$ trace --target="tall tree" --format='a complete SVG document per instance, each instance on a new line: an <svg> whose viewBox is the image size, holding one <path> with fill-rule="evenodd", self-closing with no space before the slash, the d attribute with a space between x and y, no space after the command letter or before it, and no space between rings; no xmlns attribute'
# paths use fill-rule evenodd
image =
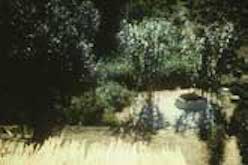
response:
<svg viewBox="0 0 248 165"><path fill-rule="evenodd" d="M3 82L1 77L1 83L0 90L5 92L0 92L1 101L0 119L8 123L11 121L21 123L25 122L34 128L33 141L41 142L48 136L53 126L64 118L61 109L57 109L58 99L61 95L71 95L76 91L81 91L80 89L72 90L76 86L84 86L87 81L91 78L94 67L94 58L91 50L95 28L96 12L92 4L87 1L83 3L79 0L62 1L52 0L53 1L43 0L39 1L19 0L14 1L1 1L1 4L0 33L8 39L10 39L6 50L3 38L0 39L2 44L0 45L1 59L6 58L4 62L8 62L1 71L5 76Z"/></svg>

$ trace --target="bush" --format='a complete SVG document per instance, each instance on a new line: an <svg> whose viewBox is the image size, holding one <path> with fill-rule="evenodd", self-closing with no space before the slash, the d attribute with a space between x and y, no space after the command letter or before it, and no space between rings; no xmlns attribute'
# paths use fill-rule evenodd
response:
<svg viewBox="0 0 248 165"><path fill-rule="evenodd" d="M103 80L113 81L117 81L120 83L122 83L128 81L129 78L130 80L132 73L133 75L133 67L134 66L130 65L129 61L122 57L118 54L118 57L114 57L110 59L107 59L98 61L96 69L98 75L98 79L99 78Z"/></svg>
<svg viewBox="0 0 248 165"><path fill-rule="evenodd" d="M135 93L127 89L115 82L106 82L106 83L100 86L96 89L97 99L99 102L99 104L103 106L105 112L117 112L121 111L124 107L130 105L133 100L135 96Z"/></svg>
<svg viewBox="0 0 248 165"><path fill-rule="evenodd" d="M103 84L96 88L95 93L91 92L85 92L80 96L76 96L72 97L70 107L65 110L67 118L70 124L74 124L93 125L105 124L110 125L116 125L119 123L115 117L114 113L122 110L126 106L130 105L134 98L135 94L117 83L113 82L108 82L105 84Z"/></svg>
<svg viewBox="0 0 248 165"><path fill-rule="evenodd" d="M115 115L115 113L111 112L105 112L103 115L103 116L102 120L104 124L111 126L119 126L120 124L120 123L118 119Z"/></svg>
<svg viewBox="0 0 248 165"><path fill-rule="evenodd" d="M67 118L70 124L74 124L91 125L101 124L102 117L103 111L103 107L100 105L98 103L95 99L95 96L92 94L94 93L86 92L80 96L76 96L72 97L71 104L69 108L65 110Z"/></svg>

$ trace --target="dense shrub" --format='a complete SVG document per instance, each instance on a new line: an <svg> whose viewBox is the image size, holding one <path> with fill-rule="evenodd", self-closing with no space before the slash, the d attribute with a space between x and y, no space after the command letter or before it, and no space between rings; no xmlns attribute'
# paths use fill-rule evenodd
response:
<svg viewBox="0 0 248 165"><path fill-rule="evenodd" d="M132 80L133 71L134 69L132 65L130 65L129 61L124 58L120 56L114 58L103 60L99 60L97 64L96 70L97 74L99 80L108 81L114 81L119 83L123 85L129 85L129 81L130 83Z"/></svg>
<svg viewBox="0 0 248 165"><path fill-rule="evenodd" d="M101 124L102 117L103 111L103 106L99 104L97 100L95 98L94 93L90 92L85 92L80 96L76 96L72 97L70 107L65 110L68 122L73 125L77 124L88 125L96 125Z"/></svg>
<svg viewBox="0 0 248 165"><path fill-rule="evenodd" d="M126 106L130 105L134 98L135 94L134 92L130 91L122 86L115 82L107 82L97 88L96 90L97 96L97 98L100 104L104 106L105 113L106 112L116 112L120 111Z"/></svg>
<svg viewBox="0 0 248 165"><path fill-rule="evenodd" d="M65 110L69 123L72 124L95 125L102 124L112 125L117 125L118 121L114 113L122 110L126 106L130 105L134 98L135 94L117 83L113 82L106 82L106 84L103 84L96 88L96 92L85 92L80 96L76 96L72 97L71 103L70 107Z"/></svg>
<svg viewBox="0 0 248 165"><path fill-rule="evenodd" d="M116 126L120 125L120 121L119 120L116 116L115 114L116 112L120 112L122 111L124 107L128 106L133 102L135 95L135 93L122 86L116 82L107 82L103 81L103 84L99 86L96 90L98 104L102 106L104 109L104 113L102 117L102 120L103 124L111 126Z"/></svg>
<svg viewBox="0 0 248 165"><path fill-rule="evenodd" d="M120 126L121 123L116 116L115 113L111 112L105 112L103 115L102 121L104 125L112 126L113 127Z"/></svg>

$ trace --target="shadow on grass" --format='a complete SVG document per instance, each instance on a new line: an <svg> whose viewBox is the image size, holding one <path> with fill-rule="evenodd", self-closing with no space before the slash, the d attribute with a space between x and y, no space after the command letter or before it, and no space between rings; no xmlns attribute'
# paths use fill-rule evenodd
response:
<svg viewBox="0 0 248 165"><path fill-rule="evenodd" d="M205 142L207 145L209 153L209 165L221 165L224 159L224 152L226 136L226 126L225 115L221 112L221 107L216 104L214 104L207 100L206 98L191 94L187 94L187 96L181 96L182 98L187 97L187 98L180 102L180 100L175 103L176 106L184 111L177 121L175 127L176 133L184 133L189 130L194 130L197 134L200 140Z"/></svg>
<svg viewBox="0 0 248 165"><path fill-rule="evenodd" d="M244 83L242 84L235 84L235 85L232 91L234 93L232 94L238 95L240 99L237 102L236 100L236 105L237 105L233 115L231 119L231 122L229 126L228 133L231 136L236 136L238 141L238 144L243 165L248 165L248 97L247 93L248 87L248 83Z"/></svg>
<svg viewBox="0 0 248 165"><path fill-rule="evenodd" d="M214 119L215 117L214 124L215 125L213 125L207 129L203 128L200 128L199 135L200 139L204 140L206 143L208 147L210 156L209 160L209 164L212 165L220 165L223 163L224 159L224 153L226 137L226 125L225 116L221 111L221 107L218 106L213 104L214 114Z"/></svg>
<svg viewBox="0 0 248 165"><path fill-rule="evenodd" d="M151 140L152 136L156 134L158 130L164 128L164 117L159 108L153 101L151 92L149 93L146 98L145 103L139 112L139 113L130 118L127 122L125 122L118 127L114 133L118 133L124 136L125 137L126 136L133 137L134 141L144 141L149 143Z"/></svg>

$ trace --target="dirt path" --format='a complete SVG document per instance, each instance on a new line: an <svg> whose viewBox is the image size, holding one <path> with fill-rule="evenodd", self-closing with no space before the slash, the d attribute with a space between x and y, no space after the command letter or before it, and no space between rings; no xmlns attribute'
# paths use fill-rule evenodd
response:
<svg viewBox="0 0 248 165"><path fill-rule="evenodd" d="M153 101L154 105L158 107L159 111L163 114L164 121L166 129L176 129L182 131L190 129L196 129L199 124L200 121L203 114L203 110L195 111L187 111L177 108L175 104L176 100L178 99L180 95L190 93L194 91L193 89L179 89L177 90L173 90L155 91L153 94ZM145 103L145 93L140 93L135 102L132 106L125 109L124 112L125 112L122 117L126 115L127 117L129 113L133 114L137 114L141 111L142 107Z"/></svg>

